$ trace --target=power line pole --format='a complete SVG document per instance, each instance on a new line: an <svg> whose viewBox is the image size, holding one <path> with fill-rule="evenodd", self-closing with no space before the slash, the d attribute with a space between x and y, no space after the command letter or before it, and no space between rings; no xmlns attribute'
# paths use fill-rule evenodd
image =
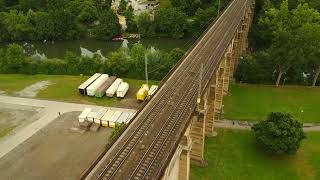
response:
<svg viewBox="0 0 320 180"><path fill-rule="evenodd" d="M200 101L201 103L201 98L202 86L203 72L203 63L201 63L200 71L199 78L199 82L198 97L197 102L199 106Z"/></svg>
<svg viewBox="0 0 320 180"><path fill-rule="evenodd" d="M148 78L148 66L147 68L148 64L147 66L148 62L147 61L147 56L145 53L145 75L146 79L146 83L149 87Z"/></svg>

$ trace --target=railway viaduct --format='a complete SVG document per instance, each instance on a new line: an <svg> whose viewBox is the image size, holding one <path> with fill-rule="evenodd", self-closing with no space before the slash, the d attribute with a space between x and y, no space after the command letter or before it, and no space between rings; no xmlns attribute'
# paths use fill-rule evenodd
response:
<svg viewBox="0 0 320 180"><path fill-rule="evenodd" d="M223 106L223 96L228 94L229 83L241 56L246 50L248 46L247 36L252 21L255 4L254 0L233 0L220 16L205 32L194 45L169 73L162 82L157 93L140 111L124 132L108 151L103 155L91 170L83 179L112 179L121 180L132 179L136 180L143 179L159 179L168 180L178 179L185 180L189 179L190 167L190 161L203 165L207 164L204 158L204 142L205 136L213 136L217 135L214 129L214 120L219 119Z"/></svg>

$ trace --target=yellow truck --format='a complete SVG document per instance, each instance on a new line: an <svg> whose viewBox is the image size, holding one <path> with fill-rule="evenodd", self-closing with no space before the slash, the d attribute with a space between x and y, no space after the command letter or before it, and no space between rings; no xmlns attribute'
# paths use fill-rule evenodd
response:
<svg viewBox="0 0 320 180"><path fill-rule="evenodd" d="M143 84L141 88L139 90L136 95L137 100L142 101L144 101L148 94L149 88L148 84Z"/></svg>

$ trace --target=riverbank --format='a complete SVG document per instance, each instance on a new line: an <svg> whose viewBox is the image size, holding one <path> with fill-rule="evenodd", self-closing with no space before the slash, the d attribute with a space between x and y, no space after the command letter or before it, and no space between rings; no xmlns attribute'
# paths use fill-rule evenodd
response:
<svg viewBox="0 0 320 180"><path fill-rule="evenodd" d="M20 45L24 45L26 43L33 46L33 51L37 50L40 54L44 53L48 58L63 58L66 52L69 51L79 55L81 54L80 47L85 48L93 52L100 50L105 57L110 53L115 51L121 47L122 42L116 41L105 41L87 38L85 39L76 40L70 41L45 41L47 42L38 41L24 42L26 41L20 42L0 43L0 48L5 46L11 43L16 43ZM140 41L146 48L154 47L163 51L167 52L175 48L179 48L186 51L192 45L195 40L188 38L179 39L167 38L161 37L163 38L154 38L132 39L128 39L129 43L129 47L135 43Z"/></svg>

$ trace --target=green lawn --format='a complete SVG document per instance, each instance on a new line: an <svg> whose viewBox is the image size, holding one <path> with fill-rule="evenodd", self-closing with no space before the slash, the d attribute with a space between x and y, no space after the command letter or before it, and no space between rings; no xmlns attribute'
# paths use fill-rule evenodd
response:
<svg viewBox="0 0 320 180"><path fill-rule="evenodd" d="M225 180L288 180L313 180L320 179L320 132L307 133L307 138L303 143L301 148L296 155L279 157L268 155L257 148L254 138L250 131L219 129L217 137L212 137L205 140L205 158L208 162L208 167L203 168L192 165L191 172L191 180Z"/></svg>
<svg viewBox="0 0 320 180"><path fill-rule="evenodd" d="M241 120L256 121L265 119L268 113L276 111L289 112L298 120L302 122L320 122L320 113L319 109L320 105L320 88L314 88L299 86L288 86L282 87L251 85L230 85L230 91L231 95L224 98L224 110L226 119L237 120Z"/></svg>
<svg viewBox="0 0 320 180"><path fill-rule="evenodd" d="M45 89L39 92L36 98L51 100L65 101L72 102L88 104L95 104L99 105L112 106L116 101L117 103L117 98L108 98L106 97L102 98L98 98L85 96L81 96L78 91L78 86L88 78L88 76L77 76L55 75L20 75L16 74L14 75L0 74L0 90L5 92L10 95L14 95L14 92L19 91L32 84L41 81L49 80L52 84ZM141 80L128 79L124 79L124 81L128 82L130 86L131 91L136 92L145 81ZM159 84L155 81L151 81L152 84ZM130 95L134 98L134 94L134 93Z"/></svg>

